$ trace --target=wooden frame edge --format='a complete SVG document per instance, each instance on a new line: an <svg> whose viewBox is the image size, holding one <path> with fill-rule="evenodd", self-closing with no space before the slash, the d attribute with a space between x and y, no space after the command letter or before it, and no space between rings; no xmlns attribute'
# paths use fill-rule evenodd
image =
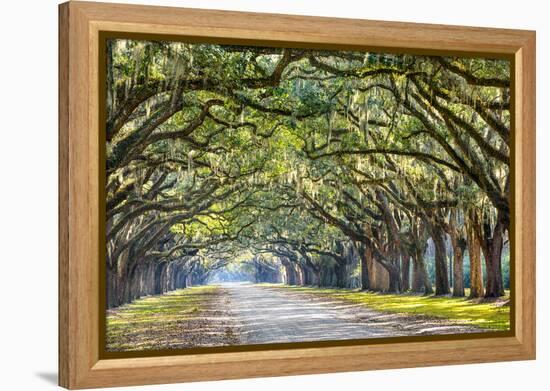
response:
<svg viewBox="0 0 550 391"><path fill-rule="evenodd" d="M70 385L69 375L71 371L69 363L69 318L68 304L65 298L69 296L68 286L69 254L68 250L69 236L69 224L68 220L69 208L68 167L69 161L68 157L69 105L69 93L68 89L69 81L68 73L69 67L69 30L69 8L68 4L59 5L58 14L59 19L58 56L59 66L58 93L59 106L58 110L59 120L59 138L58 142L59 152L58 186L59 190L58 203L58 223L59 227L58 250L59 263L58 270L59 285L58 289L59 295L58 309L59 315L59 349L58 366L59 370L58 379L59 384L66 387Z"/></svg>
<svg viewBox="0 0 550 391"><path fill-rule="evenodd" d="M522 302L518 307L516 317L518 321L516 327L516 333L525 351L526 359L536 359L536 211L536 69L536 32L525 32L525 43L515 52L516 62L516 119L516 139L521 138L518 149L516 145L516 151L521 149L521 156L516 158L518 168L521 172L516 177L517 183L515 187L516 194L521 193L520 205L516 209L516 219L521 225L521 232L515 235L520 238L516 242L516 257L521 263L521 274L516 276L516 281L519 281L521 289L517 289Z"/></svg>
<svg viewBox="0 0 550 391"><path fill-rule="evenodd" d="M535 75L535 32L525 31L353 20L215 11L79 2L70 2L59 5L59 385L69 389L253 377L290 375L391 368L532 359L536 358L535 317ZM102 27L132 31L139 28L149 31L154 25L164 33L183 34L197 30L204 36L245 36L252 31L233 25L234 20L226 15L252 18L266 21L264 30L257 34L260 38L311 44L327 42L336 45L350 40L343 31L346 23L362 31L379 46L430 49L447 40L449 50L466 51L473 50L513 54L515 58L515 78L516 182L515 187L518 228L515 233L517 271L515 277L517 296L515 337L453 341L393 343L389 344L250 352L201 354L184 356L99 360L96 342L97 313L92 304L96 297L93 258L97 251L94 247L94 215L92 186L97 186L96 167L93 161L97 139L90 130L98 123L93 114L96 71L92 63L95 53L93 35ZM399 42L399 34L420 27L428 28L433 38L426 38L418 45L418 36L411 35ZM294 23L298 20L305 21L306 29L286 33L283 26L276 27L278 18ZM313 33L316 23L336 22L335 34ZM188 13L194 15L187 27L181 27L181 19ZM353 40L354 45L364 44L360 37ZM392 36L383 40L383 34ZM160 14L166 17L159 22Z"/></svg>
<svg viewBox="0 0 550 391"><path fill-rule="evenodd" d="M314 374L417 367L523 360L531 358L515 337L501 339L468 341L472 344L458 345L450 341L430 342L430 347L426 348L426 342L379 345L368 345L343 348L317 348L289 351L265 351L253 353L253 358L249 352L198 355L193 357L183 356L152 358L101 360L96 363L85 377L79 379L75 388L88 388L106 384L113 386L153 384L263 377L274 377L291 375ZM487 349L498 350L498 354L487 354ZM433 354L433 358L426 360L425 354ZM462 353L467 354L471 357L456 357Z"/></svg>

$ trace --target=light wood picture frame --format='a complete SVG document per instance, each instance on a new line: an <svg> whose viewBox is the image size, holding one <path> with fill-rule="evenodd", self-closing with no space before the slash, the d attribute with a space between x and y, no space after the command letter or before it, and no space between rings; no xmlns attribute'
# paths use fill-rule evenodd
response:
<svg viewBox="0 0 550 391"><path fill-rule="evenodd" d="M199 381L457 364L535 359L535 87L535 32L530 31L267 14L69 1L59 6L59 385L70 389ZM511 120L514 137L511 169L514 177L511 192L514 205L510 238L514 260L511 281L513 287L512 330L506 336L469 339L456 338L345 345L341 346L270 349L127 358L103 358L100 351L102 310L100 304L102 284L100 262L103 242L100 237L102 231L100 191L102 172L100 132L100 38L104 32L139 34L160 34L166 37L191 37L197 40L304 47L347 48L410 52L417 54L486 54L506 56L512 60Z"/></svg>

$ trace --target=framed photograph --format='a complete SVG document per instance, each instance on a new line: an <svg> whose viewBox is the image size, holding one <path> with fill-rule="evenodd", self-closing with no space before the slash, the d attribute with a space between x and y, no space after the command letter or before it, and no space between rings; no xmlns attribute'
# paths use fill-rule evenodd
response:
<svg viewBox="0 0 550 391"><path fill-rule="evenodd" d="M60 168L59 230L60 316L59 382L68 389L517 360L535 359L535 32L527 31L81 2L60 4L59 122Z"/></svg>

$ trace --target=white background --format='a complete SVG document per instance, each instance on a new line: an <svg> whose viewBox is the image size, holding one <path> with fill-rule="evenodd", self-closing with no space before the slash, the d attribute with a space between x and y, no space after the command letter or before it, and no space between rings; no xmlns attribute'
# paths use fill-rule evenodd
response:
<svg viewBox="0 0 550 391"><path fill-rule="evenodd" d="M57 0L2 1L1 9L0 68L0 224L1 230L0 267L0 359L1 363L0 390L38 390L55 388L57 369ZM423 390L431 389L460 390L501 390L542 389L550 378L550 347L548 341L549 295L550 287L544 288L541 283L548 276L549 232L550 208L544 203L550 195L548 172L550 165L548 122L544 115L548 109L548 69L549 13L544 10L545 1L473 1L469 0L439 1L289 0L218 0L142 1L136 3L297 14L528 29L537 30L537 100L538 104L537 127L537 180L538 218L537 263L538 287L537 292L538 360L534 361L336 374L142 387L141 389L170 390L182 389L198 391L217 390L302 389Z"/></svg>

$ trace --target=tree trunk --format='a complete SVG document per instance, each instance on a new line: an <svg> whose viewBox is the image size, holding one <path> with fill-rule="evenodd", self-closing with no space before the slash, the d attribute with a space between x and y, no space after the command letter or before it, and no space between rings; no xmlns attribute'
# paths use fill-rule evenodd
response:
<svg viewBox="0 0 550 391"><path fill-rule="evenodd" d="M314 269L314 273L315 279L314 277L313 285L316 285L317 287L321 287L321 282L322 280L321 275L321 271L320 267L316 267L318 268Z"/></svg>
<svg viewBox="0 0 550 391"><path fill-rule="evenodd" d="M501 262L502 244L499 245L491 245L484 253L484 255L487 273L486 290L485 297L499 297L504 295L503 281L502 276ZM501 238L500 241L502 243Z"/></svg>
<svg viewBox="0 0 550 391"><path fill-rule="evenodd" d="M295 270L293 265L290 261L286 260L283 263L284 269L285 267L286 283L288 285L296 285L297 281L296 271Z"/></svg>
<svg viewBox="0 0 550 391"><path fill-rule="evenodd" d="M433 225L432 230L432 239L434 243L435 251L435 284L436 286L435 295L445 295L450 293L449 285L447 268L446 249L444 236L444 232L441 227Z"/></svg>
<svg viewBox="0 0 550 391"><path fill-rule="evenodd" d="M117 273L107 269L106 284L106 294L107 308L112 308L120 305L118 298L118 292L119 288L118 279Z"/></svg>
<svg viewBox="0 0 550 391"><path fill-rule="evenodd" d="M295 282L293 276L290 266L286 265L285 265L286 283L288 285L294 285Z"/></svg>
<svg viewBox="0 0 550 391"><path fill-rule="evenodd" d="M311 285L311 280L309 270L307 266L305 265L300 265L300 267L302 275L302 285Z"/></svg>
<svg viewBox="0 0 550 391"><path fill-rule="evenodd" d="M449 269L449 285L452 286L453 286L454 282L454 263L453 252L449 252L446 257L449 261L448 265Z"/></svg>
<svg viewBox="0 0 550 391"><path fill-rule="evenodd" d="M463 259L463 249L459 246L453 249L453 296L458 297L462 297L465 295L464 288Z"/></svg>
<svg viewBox="0 0 550 391"><path fill-rule="evenodd" d="M453 296L458 297L464 297L465 294L464 289L464 283L463 260L464 252L466 245L463 230L458 228L458 218L457 211L453 209L450 216L449 227L449 232L453 251L452 258L452 276Z"/></svg>
<svg viewBox="0 0 550 391"><path fill-rule="evenodd" d="M401 261L402 266L401 269L401 275L402 291L405 292L410 290L410 257L407 255L403 255Z"/></svg>
<svg viewBox="0 0 550 391"><path fill-rule="evenodd" d="M368 267L369 289L377 291L387 291L389 288L389 274L387 269L378 261L377 261L374 256L366 260L368 261Z"/></svg>
<svg viewBox="0 0 550 391"><path fill-rule="evenodd" d="M370 273L369 266L372 262L372 251L365 243L352 241L356 253L359 257L360 274L359 283L359 288L362 290L368 290L371 288L370 283Z"/></svg>
<svg viewBox="0 0 550 391"><path fill-rule="evenodd" d="M470 264L470 298L478 298L484 296L484 292L481 259L481 248L479 240L479 235L475 230L480 228L478 224L478 218L474 210L469 212L469 217L466 223L466 228L468 249Z"/></svg>
<svg viewBox="0 0 550 391"><path fill-rule="evenodd" d="M360 264L361 278L360 282L361 286L360 285L361 290L366 290L370 289L369 278L369 270L368 266L369 262L368 260L372 258L372 251L366 246L359 246L358 251L360 255Z"/></svg>
<svg viewBox="0 0 550 391"><path fill-rule="evenodd" d="M304 268L302 265L298 264L295 268L297 276L297 285L304 286L305 284L305 275Z"/></svg>
<svg viewBox="0 0 550 391"><path fill-rule="evenodd" d="M413 257L413 276L412 291L415 292L427 294L433 294L433 288L429 279L426 271L426 267L424 259L424 252L422 248L415 247L415 254Z"/></svg>
<svg viewBox="0 0 550 391"><path fill-rule="evenodd" d="M336 279L336 287L341 288L345 288L345 265L338 263L337 263L334 268Z"/></svg>
<svg viewBox="0 0 550 391"><path fill-rule="evenodd" d="M413 274L412 291L427 294L433 294L433 288L427 272L424 257L427 248L426 223L415 219L411 220L411 224L413 239L412 248L410 248L413 264Z"/></svg>
<svg viewBox="0 0 550 391"><path fill-rule="evenodd" d="M400 293L401 291L401 278L399 268L389 268L388 270L387 268L389 275L389 287L388 291L394 293Z"/></svg>
<svg viewBox="0 0 550 391"><path fill-rule="evenodd" d="M490 224L487 217L483 225L484 237L482 244L482 249L484 256L487 274L486 279L486 286L485 297L499 297L504 295L504 290L502 274L501 260L505 226L500 212L497 217L497 220L491 236Z"/></svg>

